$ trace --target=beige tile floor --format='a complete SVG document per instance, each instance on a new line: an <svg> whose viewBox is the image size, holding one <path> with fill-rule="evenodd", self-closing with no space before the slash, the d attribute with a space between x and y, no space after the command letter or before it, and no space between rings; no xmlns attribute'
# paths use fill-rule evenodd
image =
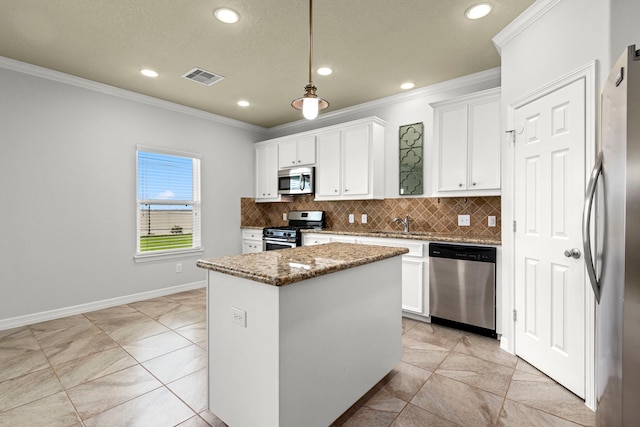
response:
<svg viewBox="0 0 640 427"><path fill-rule="evenodd" d="M206 408L206 360L205 289L199 289L40 323L0 332L0 426L145 426L217 427L226 425ZM334 426L392 426L396 427L431 426L558 426L595 425L594 414L579 399L523 361L499 349L497 341L467 333L404 318L403 323L403 358L399 365L335 422Z"/></svg>

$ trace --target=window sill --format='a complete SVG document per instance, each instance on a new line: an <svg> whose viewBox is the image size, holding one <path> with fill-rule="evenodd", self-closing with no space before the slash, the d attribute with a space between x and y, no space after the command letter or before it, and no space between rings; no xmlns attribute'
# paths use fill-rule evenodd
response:
<svg viewBox="0 0 640 427"><path fill-rule="evenodd" d="M154 253L136 254L133 258L136 263L140 263L173 259L182 258L192 257L204 254L204 249L189 249L190 250Z"/></svg>

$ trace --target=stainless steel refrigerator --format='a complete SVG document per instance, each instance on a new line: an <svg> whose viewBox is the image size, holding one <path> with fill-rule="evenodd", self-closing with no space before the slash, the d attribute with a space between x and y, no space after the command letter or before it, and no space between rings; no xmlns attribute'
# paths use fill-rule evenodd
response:
<svg viewBox="0 0 640 427"><path fill-rule="evenodd" d="M630 45L614 66L602 90L600 151L588 186L583 219L584 248L588 274L598 303L596 310L596 352L597 426L640 426L640 52Z"/></svg>

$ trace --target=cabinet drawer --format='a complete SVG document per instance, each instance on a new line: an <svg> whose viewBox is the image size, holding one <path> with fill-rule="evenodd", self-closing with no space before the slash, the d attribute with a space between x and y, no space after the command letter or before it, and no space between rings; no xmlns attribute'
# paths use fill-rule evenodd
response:
<svg viewBox="0 0 640 427"><path fill-rule="evenodd" d="M262 230L254 229L243 229L242 232L242 239L245 240L262 240Z"/></svg>

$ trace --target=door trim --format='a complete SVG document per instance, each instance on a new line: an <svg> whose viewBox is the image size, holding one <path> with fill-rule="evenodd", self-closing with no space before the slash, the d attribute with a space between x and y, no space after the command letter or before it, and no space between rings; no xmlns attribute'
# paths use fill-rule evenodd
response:
<svg viewBox="0 0 640 427"><path fill-rule="evenodd" d="M514 219L515 203L515 175L514 171L515 157L512 135L509 131L515 128L515 110L578 80L584 79L586 88L585 101L585 182L588 182L588 176L594 165L596 152L597 112L596 96L597 92L596 83L597 62L593 61L557 79L514 101L506 107L505 134L506 143L502 152L502 242L503 254L502 273L504 286L502 294L502 310L503 328L501 340L501 348L515 354L515 324L512 313L515 308L515 234L512 226ZM595 299L589 287L585 292L585 404L594 411L596 407L595 372ZM587 277L585 265L585 279ZM585 287L589 284L585 281Z"/></svg>

